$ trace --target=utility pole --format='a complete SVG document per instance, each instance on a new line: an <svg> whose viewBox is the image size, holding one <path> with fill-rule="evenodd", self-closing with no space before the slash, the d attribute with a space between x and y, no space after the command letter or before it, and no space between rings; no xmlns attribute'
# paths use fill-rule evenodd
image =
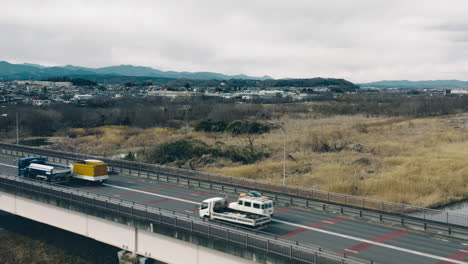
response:
<svg viewBox="0 0 468 264"><path fill-rule="evenodd" d="M273 122L268 122L279 127L283 132L283 169L283 174L282 185L285 186L286 184L286 139L287 133L285 128L281 125L277 123Z"/></svg>
<svg viewBox="0 0 468 264"><path fill-rule="evenodd" d="M286 184L286 131L283 126L279 125L279 126L282 130L284 134L283 141L283 181L282 183L284 187Z"/></svg>
<svg viewBox="0 0 468 264"><path fill-rule="evenodd" d="M19 123L18 116L18 112L16 112L16 144L19 145Z"/></svg>

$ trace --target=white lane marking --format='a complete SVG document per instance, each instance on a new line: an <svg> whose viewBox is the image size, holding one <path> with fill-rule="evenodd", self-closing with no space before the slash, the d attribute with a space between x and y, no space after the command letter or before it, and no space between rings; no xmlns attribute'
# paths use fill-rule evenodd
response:
<svg viewBox="0 0 468 264"><path fill-rule="evenodd" d="M137 192L149 195L161 197L173 200L175 200L188 203L199 205L201 203L188 200L170 196L153 193L139 190L129 188L125 187L119 186L103 183L102 185L120 189Z"/></svg>
<svg viewBox="0 0 468 264"><path fill-rule="evenodd" d="M459 250L462 252L468 253L468 251L466 250Z"/></svg>
<svg viewBox="0 0 468 264"><path fill-rule="evenodd" d="M326 221L321 221L329 224L334 224L334 222L328 221L324 220Z"/></svg>
<svg viewBox="0 0 468 264"><path fill-rule="evenodd" d="M297 227L306 229L331 235L348 239L357 241L371 244L377 246L385 247L391 249L426 257L458 264L468 264L467 262L460 261L448 258L438 256L434 255L413 250L403 248L382 243L350 236L325 230L311 227L303 225L282 221L283 220L272 219L273 222L276 222Z"/></svg>
<svg viewBox="0 0 468 264"><path fill-rule="evenodd" d="M347 251L357 254L360 252L348 249L345 249L345 251Z"/></svg>
<svg viewBox="0 0 468 264"><path fill-rule="evenodd" d="M466 243L461 243L462 245L467 246L468 246L468 244Z"/></svg>
<svg viewBox="0 0 468 264"><path fill-rule="evenodd" d="M279 220L272 219L272 221L284 224L302 228L308 229L312 231L316 231L348 239L367 243L400 251L426 257L458 264L468 264L468 262L465 262L443 257L438 256L413 250L402 248L382 243L359 238L342 234L324 230L307 226L301 225ZM193 204L199 205L200 203L184 199L153 193L148 192L114 185L108 184L101 184L103 185L130 191L133 191L149 195L156 196ZM0 165L3 165L16 168L18 166L14 166L7 164L0 163ZM468 245L463 243L462 243L464 245Z"/></svg>
<svg viewBox="0 0 468 264"><path fill-rule="evenodd" d="M9 167L17 168L18 167L10 164L0 163L0 165L6 166Z"/></svg>

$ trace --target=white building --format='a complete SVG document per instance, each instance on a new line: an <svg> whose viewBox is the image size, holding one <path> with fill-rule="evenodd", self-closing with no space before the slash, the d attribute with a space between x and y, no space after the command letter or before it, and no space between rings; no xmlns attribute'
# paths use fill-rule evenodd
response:
<svg viewBox="0 0 468 264"><path fill-rule="evenodd" d="M76 94L78 95L74 95L73 100L88 100L92 98L93 98L93 96L88 94L81 94L83 95Z"/></svg>
<svg viewBox="0 0 468 264"><path fill-rule="evenodd" d="M50 105L51 101L49 100L32 100L32 104L35 106L46 106Z"/></svg>
<svg viewBox="0 0 468 264"><path fill-rule="evenodd" d="M55 82L54 85L56 87L62 87L71 88L73 87L73 83L71 82Z"/></svg>

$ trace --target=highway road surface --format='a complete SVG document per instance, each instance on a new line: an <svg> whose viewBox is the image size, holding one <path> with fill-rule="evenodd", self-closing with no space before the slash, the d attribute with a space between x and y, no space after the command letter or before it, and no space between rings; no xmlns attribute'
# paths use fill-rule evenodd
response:
<svg viewBox="0 0 468 264"><path fill-rule="evenodd" d="M372 260L376 263L440 264L453 263L468 263L468 241L461 239L411 230L402 229L356 219L321 211L277 205L273 221L270 225L260 230L260 232L290 240L317 245L340 254L353 255L357 257ZM100 194L192 215L198 217L198 204L205 199L218 196L223 197L227 195L212 190L192 188L163 182L151 181L124 175L113 175L103 186L90 185L78 182L63 184L71 187L76 188L92 193ZM17 158L0 154L0 173L16 174L16 168ZM229 201L235 201L236 197L228 197Z"/></svg>

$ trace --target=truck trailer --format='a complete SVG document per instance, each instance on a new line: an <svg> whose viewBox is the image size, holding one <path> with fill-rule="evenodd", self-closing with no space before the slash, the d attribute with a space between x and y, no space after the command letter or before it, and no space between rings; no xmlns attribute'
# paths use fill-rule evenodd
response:
<svg viewBox="0 0 468 264"><path fill-rule="evenodd" d="M230 208L226 199L219 197L207 199L201 203L199 212L199 216L203 218L207 218L211 220L218 220L254 227L263 226L271 222L271 218L269 216L237 210Z"/></svg>
<svg viewBox="0 0 468 264"><path fill-rule="evenodd" d="M18 175L33 178L49 181L49 182L66 181L72 179L79 179L87 181L97 182L101 183L109 178L107 164L98 160L87 160L79 162L74 162L67 166L57 164L49 163L47 158L37 157L33 157L29 158L23 158L18 161Z"/></svg>
<svg viewBox="0 0 468 264"><path fill-rule="evenodd" d="M29 158L23 158L18 161L18 175L30 178L34 178L48 181L53 182L67 180L69 180L71 171L67 166L49 163L48 162L47 158L37 157L33 157Z"/></svg>
<svg viewBox="0 0 468 264"><path fill-rule="evenodd" d="M97 182L103 182L109 178L108 173L108 169L107 164L99 160L85 160L80 162L74 162L69 166L72 172L72 177L78 179Z"/></svg>

